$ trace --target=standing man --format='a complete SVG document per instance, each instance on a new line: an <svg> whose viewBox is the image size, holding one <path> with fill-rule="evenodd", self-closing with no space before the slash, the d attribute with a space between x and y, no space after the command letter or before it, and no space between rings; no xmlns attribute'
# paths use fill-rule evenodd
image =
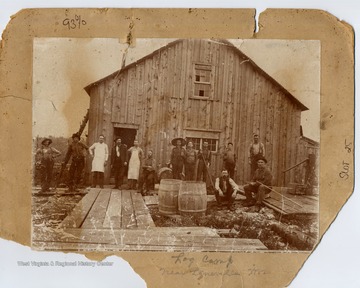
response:
<svg viewBox="0 0 360 288"><path fill-rule="evenodd" d="M221 177L216 178L215 183L215 197L218 204L219 206L224 200L225 202L226 200L228 209L233 210L233 209L232 205L235 200L237 192L239 191L239 187L238 186L229 175L228 171L224 168L221 175Z"/></svg>
<svg viewBox="0 0 360 288"><path fill-rule="evenodd" d="M233 150L233 143L229 142L227 146L227 148L223 156L224 166L224 167L228 172L231 179L234 179L234 175L237 158L237 156Z"/></svg>
<svg viewBox="0 0 360 288"><path fill-rule="evenodd" d="M201 181L206 182L208 170L211 162L211 151L210 151L208 146L208 142L203 142L202 151L201 149L198 153L198 159L199 159L197 175L197 181Z"/></svg>
<svg viewBox="0 0 360 288"><path fill-rule="evenodd" d="M253 139L253 144L252 142L249 148L249 163L251 166L251 179L254 175L255 171L258 167L257 162L258 158L263 157L265 157L265 148L263 143L259 142L259 136L258 134L254 134Z"/></svg>
<svg viewBox="0 0 360 288"><path fill-rule="evenodd" d="M171 143L175 146L172 150L171 155L171 159L170 161L173 175L173 179L180 179L181 181L181 173L182 175L184 165L186 152L184 148L181 146L184 146L186 142L183 138L174 138Z"/></svg>
<svg viewBox="0 0 360 288"><path fill-rule="evenodd" d="M42 193L50 191L50 189L52 178L53 171L54 161L55 158L61 155L61 152L54 148L50 146L52 142L51 138L46 138L41 142L42 146L41 148L37 149L36 154L35 156L37 165L41 167L41 190L40 192Z"/></svg>
<svg viewBox="0 0 360 288"><path fill-rule="evenodd" d="M111 156L111 170L112 168L114 173L115 179L115 185L112 189L119 189L119 188L122 184L125 173L125 169L127 165L127 147L126 145L121 143L122 142L121 138L117 138L115 141L115 145L112 149Z"/></svg>
<svg viewBox="0 0 360 288"><path fill-rule="evenodd" d="M85 157L88 147L80 141L80 136L77 132L72 135L72 142L69 146L63 163L64 168L72 156L72 161L70 166L68 183L69 191L77 191L77 187L80 183L82 174L85 164Z"/></svg>
<svg viewBox="0 0 360 288"><path fill-rule="evenodd" d="M133 189L132 190L136 189L137 182L139 178L141 163L144 156L143 151L139 146L139 143L136 139L134 142L134 147L133 145L130 149L129 147L127 154L128 154L127 160L128 158L128 173L129 189Z"/></svg>
<svg viewBox="0 0 360 288"><path fill-rule="evenodd" d="M187 147L185 155L185 180L187 181L191 181L195 180L195 176L196 158L196 151L193 147L193 144L190 140L187 145Z"/></svg>
<svg viewBox="0 0 360 288"><path fill-rule="evenodd" d="M150 190L154 190L155 176L155 166L156 168L155 160L153 157L153 151L149 150L147 154L147 158L145 159L142 167L142 171L141 176L139 182L139 192L144 196L148 194ZM145 194L143 189L143 187L145 183Z"/></svg>
<svg viewBox="0 0 360 288"><path fill-rule="evenodd" d="M270 193L270 189L272 184L272 174L266 166L267 160L263 157L259 157L257 163L259 168L255 172L251 182L245 185L244 188L246 199L244 206L252 206L254 205L261 209L262 203L266 196L266 194ZM255 200L252 196L253 192L255 195Z"/></svg>
<svg viewBox="0 0 360 288"><path fill-rule="evenodd" d="M90 154L93 159L92 164L92 170L93 174L92 185L91 187L94 188L96 187L99 182L100 188L103 188L104 182L104 173L105 167L107 164L109 152L108 151L108 146L105 142L104 144L105 137L102 135L99 136L99 142L94 143L89 149Z"/></svg>

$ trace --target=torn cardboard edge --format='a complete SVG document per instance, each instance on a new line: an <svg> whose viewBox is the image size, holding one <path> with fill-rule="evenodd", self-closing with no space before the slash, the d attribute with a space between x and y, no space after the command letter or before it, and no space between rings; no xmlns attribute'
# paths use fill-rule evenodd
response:
<svg viewBox="0 0 360 288"><path fill-rule="evenodd" d="M232 38L321 40L321 122L320 217L320 235L323 235L353 191L354 175L353 145L349 153L343 143L354 143L354 123L353 114L348 111L354 111L354 33L350 25L321 10L268 9L259 15L259 32L254 34L255 29L254 21L255 9L83 9L28 9L18 12L11 20L3 34L0 57L1 62L0 73L3 82L0 89L2 105L0 109L5 116L0 125L0 129L4 135L0 141L0 145L5 148L0 158L4 171L4 180L1 184L1 192L8 201L1 203L1 237L27 245L30 244L31 229L28 222L22 220L30 217L31 200L24 196L31 183L31 174L29 168L14 161L11 155L17 154L21 163L30 163L31 137L31 77L32 66L31 49L33 37L97 37L126 39L130 42L128 30L131 26L131 36L137 38L190 38L209 38L213 37ZM235 263L244 268L251 262L272 271L275 263L279 274L272 281L273 288L289 284L309 255L308 253L285 253L273 254L233 253ZM103 259L107 256L116 255L124 257L137 271L137 267L147 267L138 271L148 280L149 287L158 287L157 282L160 272L154 268L169 262L169 256L173 253L122 252L124 253L86 253L88 259ZM98 21L90 24L87 30L66 31L59 26L62 18L69 13L80 13ZM266 274L253 280L244 276L242 283L262 283L270 276ZM28 150L11 146L14 137L22 139ZM184 275L181 287L192 282L192 278ZM190 256L200 262L202 254L190 252ZM175 278L170 277L162 277L164 285ZM18 110L30 112L23 115L15 115ZM19 183L18 179L23 179L23 175L29 175L25 182ZM208 283L204 278L205 283L213 287L215 282ZM217 256L226 258L228 253ZM10 128L18 126L16 132ZM344 161L348 164L348 168L344 168ZM338 82L334 88L334 78ZM196 32L190 27L197 27ZM13 207L19 207L15 212Z"/></svg>

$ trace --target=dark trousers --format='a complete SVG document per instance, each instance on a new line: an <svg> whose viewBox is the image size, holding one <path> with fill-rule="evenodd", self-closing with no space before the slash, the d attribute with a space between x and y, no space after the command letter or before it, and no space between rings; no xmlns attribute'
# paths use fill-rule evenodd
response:
<svg viewBox="0 0 360 288"><path fill-rule="evenodd" d="M144 184L145 186L145 191L154 190L155 178L155 172L153 171L149 171L145 169L143 169L142 174L139 180L138 190L142 192L144 188Z"/></svg>
<svg viewBox="0 0 360 288"><path fill-rule="evenodd" d="M94 172L92 172L92 187L95 188L99 183L101 189L102 187L103 189L104 179L104 172L100 172L96 171Z"/></svg>
<svg viewBox="0 0 360 288"><path fill-rule="evenodd" d="M270 193L271 190L265 186L256 184L257 185L255 185L248 184L244 186L244 188L246 199L247 201L256 202L256 204L261 205L266 196L266 194ZM252 193L255 193L255 199L253 198Z"/></svg>
<svg viewBox="0 0 360 288"><path fill-rule="evenodd" d="M177 163L172 163L172 167L173 179L180 179L181 181L181 176L183 169L183 163L184 162L180 161Z"/></svg>
<svg viewBox="0 0 360 288"><path fill-rule="evenodd" d="M68 186L71 188L80 184L83 170L85 165L85 161L84 157L76 157L78 158L73 158L72 161L71 166L70 164L69 175Z"/></svg>
<svg viewBox="0 0 360 288"><path fill-rule="evenodd" d="M51 184L53 171L54 162L53 159L43 159L41 162L42 167L41 168L41 185L42 191L45 191L49 190Z"/></svg>
<svg viewBox="0 0 360 288"><path fill-rule="evenodd" d="M227 206L230 207L233 203L235 201L236 195L234 192L234 191L232 188L225 191L224 196L220 196L218 190L215 190L214 192L217 203L220 204L223 202L227 202Z"/></svg>
<svg viewBox="0 0 360 288"><path fill-rule="evenodd" d="M205 161L199 161L197 175L197 181L201 181L206 182L207 176L207 172L208 174L206 165L204 162Z"/></svg>
<svg viewBox="0 0 360 288"><path fill-rule="evenodd" d="M115 187L119 187L123 184L123 180L125 172L125 167L122 165L114 165L114 171L115 183Z"/></svg>
<svg viewBox="0 0 360 288"><path fill-rule="evenodd" d="M235 163L230 162L226 162L225 160L224 165L225 168L229 173L230 178L234 180L235 164Z"/></svg>
<svg viewBox="0 0 360 288"><path fill-rule="evenodd" d="M185 180L187 181L191 181L195 180L195 171L196 163L185 163Z"/></svg>
<svg viewBox="0 0 360 288"><path fill-rule="evenodd" d="M258 169L258 164L257 166L258 157L260 156L255 155L257 156L253 156L251 159L251 172L250 179L252 179L254 175L256 170Z"/></svg>

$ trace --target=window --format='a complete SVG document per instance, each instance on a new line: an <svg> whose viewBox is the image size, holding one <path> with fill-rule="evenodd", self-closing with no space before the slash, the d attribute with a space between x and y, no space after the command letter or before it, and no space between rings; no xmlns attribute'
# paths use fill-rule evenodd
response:
<svg viewBox="0 0 360 288"><path fill-rule="evenodd" d="M210 98L211 96L211 75L212 67L211 65L199 64L195 64L194 91L194 96L197 97Z"/></svg>
<svg viewBox="0 0 360 288"><path fill-rule="evenodd" d="M187 137L187 142L191 141L194 145L194 149L196 150L200 150L201 149L204 142L208 142L209 146L209 150L213 152L217 152L218 144L218 140L216 139L198 138L191 137Z"/></svg>

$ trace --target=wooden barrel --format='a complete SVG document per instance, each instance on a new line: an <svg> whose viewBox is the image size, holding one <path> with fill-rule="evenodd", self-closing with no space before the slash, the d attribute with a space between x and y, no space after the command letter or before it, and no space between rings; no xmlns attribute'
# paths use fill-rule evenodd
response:
<svg viewBox="0 0 360 288"><path fill-rule="evenodd" d="M181 182L181 180L173 179L162 179L160 182L158 193L159 205L159 212L164 215L170 215L177 214L178 212L178 195Z"/></svg>
<svg viewBox="0 0 360 288"><path fill-rule="evenodd" d="M181 215L192 215L205 216L206 211L207 207L207 199L206 184L205 182L191 181L182 181L180 186L178 200L178 208Z"/></svg>
<svg viewBox="0 0 360 288"><path fill-rule="evenodd" d="M157 177L158 176L159 181L161 181L163 179L172 179L173 177L172 173L172 169L171 169L167 167L163 167L159 169L158 173Z"/></svg>

